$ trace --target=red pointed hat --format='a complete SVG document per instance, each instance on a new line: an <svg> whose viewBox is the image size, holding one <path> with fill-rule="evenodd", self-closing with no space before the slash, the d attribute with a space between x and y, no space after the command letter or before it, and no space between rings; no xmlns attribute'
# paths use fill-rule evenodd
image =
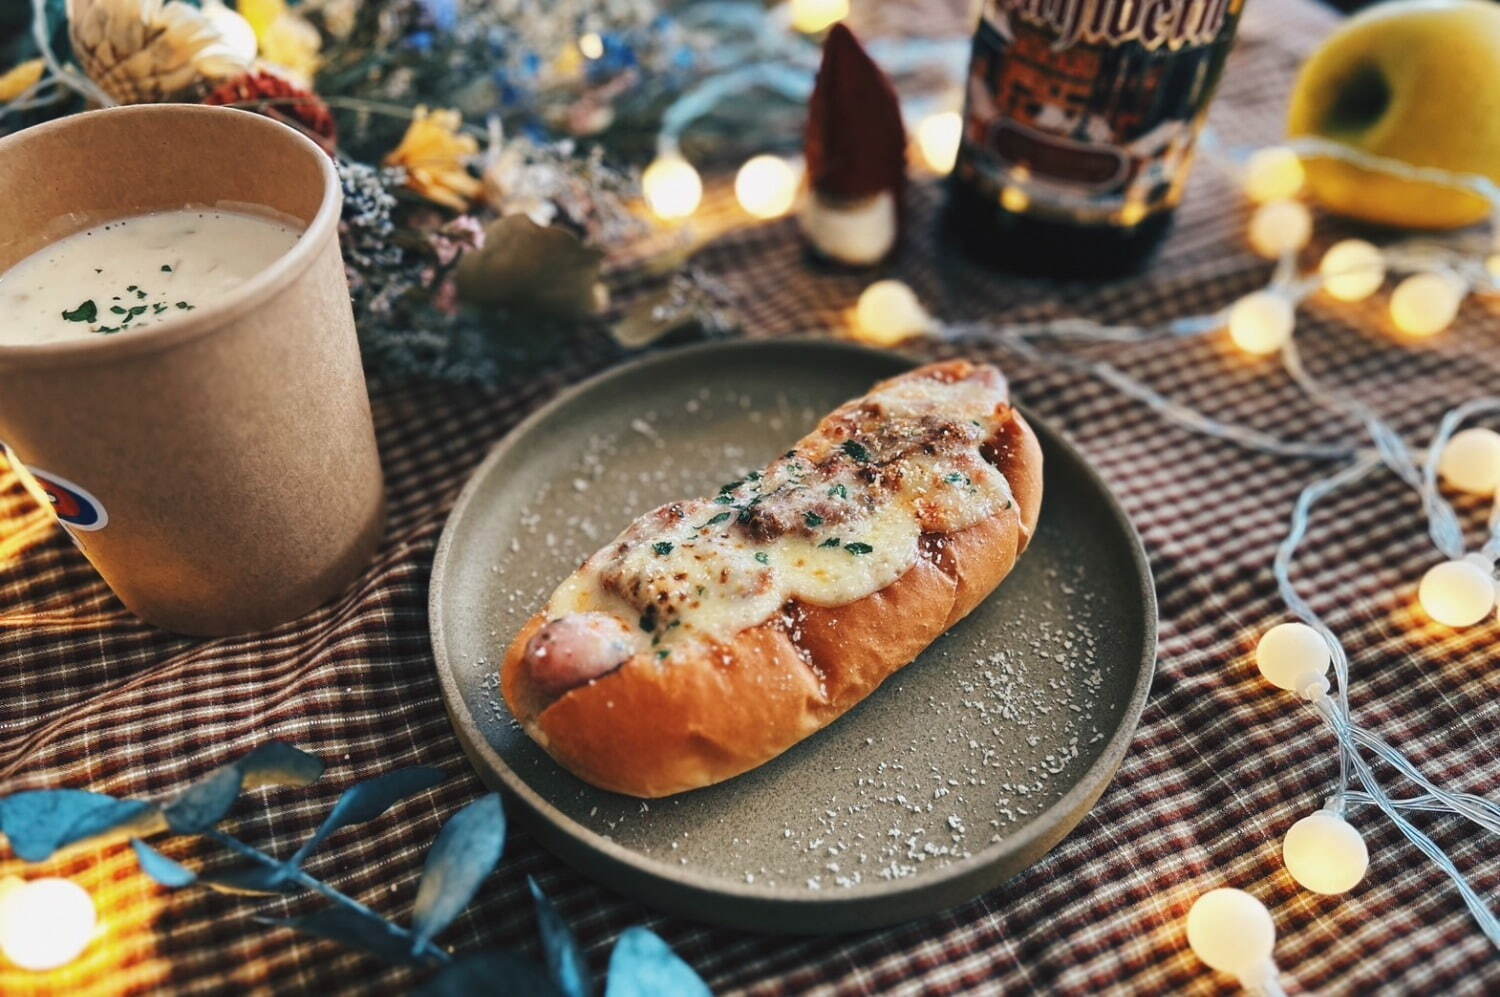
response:
<svg viewBox="0 0 1500 997"><path fill-rule="evenodd" d="M810 183L814 191L838 198L867 198L889 190L899 195L906 178L906 138L899 101L889 78L873 61L852 32L840 22L829 31L824 43L822 61L810 100L804 150Z"/></svg>

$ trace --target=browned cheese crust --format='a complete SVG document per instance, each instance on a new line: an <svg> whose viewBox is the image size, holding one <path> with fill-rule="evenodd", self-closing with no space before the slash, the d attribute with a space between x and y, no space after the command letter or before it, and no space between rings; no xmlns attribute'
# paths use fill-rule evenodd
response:
<svg viewBox="0 0 1500 997"><path fill-rule="evenodd" d="M972 610L1007 576L1035 530L1042 496L1042 454L1035 435L1018 412L1013 410L980 452L1009 480L1015 504L953 534L923 534L916 563L892 584L870 595L838 607L813 606L790 599L778 614L709 651L663 669L650 653L638 653L617 669L550 702L529 687L522 660L530 639L547 622L541 613L531 618L512 642L502 666L502 691L513 713L558 762L592 785L637 797L661 797L723 781L762 764L845 713Z"/></svg>

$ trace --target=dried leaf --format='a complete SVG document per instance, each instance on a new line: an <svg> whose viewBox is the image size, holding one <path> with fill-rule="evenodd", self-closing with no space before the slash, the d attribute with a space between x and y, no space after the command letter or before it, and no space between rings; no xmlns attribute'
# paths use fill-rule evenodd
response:
<svg viewBox="0 0 1500 997"><path fill-rule="evenodd" d="M617 941L610 958L605 997L652 997L670 993L676 997L712 997L711 991L694 970L671 950L665 941L647 928L635 927L622 933Z"/></svg>
<svg viewBox="0 0 1500 997"><path fill-rule="evenodd" d="M28 862L42 862L69 841L70 830L116 809L120 802L111 796L71 789L25 791L0 798L0 831L4 832L16 857Z"/></svg>
<svg viewBox="0 0 1500 997"><path fill-rule="evenodd" d="M399 801L433 786L443 779L444 773L439 769L427 766L414 766L393 771L356 784L345 791L319 827L290 860L290 865L299 866L323 840L341 828L369 821L379 816Z"/></svg>
<svg viewBox="0 0 1500 997"><path fill-rule="evenodd" d="M256 919L266 924L283 927L356 948L391 962L411 964L420 962L411 953L408 940L385 922L344 908L333 907L321 910L308 915L289 919Z"/></svg>
<svg viewBox="0 0 1500 997"><path fill-rule="evenodd" d="M142 871L159 884L169 888L178 888L190 885L197 880L196 873L172 859L164 855L145 842L137 838L132 838L131 843Z"/></svg>
<svg viewBox="0 0 1500 997"><path fill-rule="evenodd" d="M162 810L169 827L177 833L202 833L226 816L242 790L270 785L300 787L308 785L320 777L324 768L321 760L283 741L271 741L257 747L241 758L217 769L182 793Z"/></svg>
<svg viewBox="0 0 1500 997"><path fill-rule="evenodd" d="M232 763L216 769L202 780L192 785L164 808L163 813L171 829L178 833L201 833L214 825L226 815L239 795L243 781L243 774L236 764Z"/></svg>
<svg viewBox="0 0 1500 997"><path fill-rule="evenodd" d="M528 876L528 882L533 899L549 972L553 980L566 997L589 997L592 990L587 964L571 930L534 878Z"/></svg>
<svg viewBox="0 0 1500 997"><path fill-rule="evenodd" d="M419 946L439 933L464 910L484 880L494 869L502 854L506 828L505 816L499 795L492 793L480 798L460 811L444 825L428 854L413 910L413 923Z"/></svg>
<svg viewBox="0 0 1500 997"><path fill-rule="evenodd" d="M460 299L471 304L560 319L577 319L595 315L600 308L602 286L598 280L603 251L584 244L573 232L557 226L540 226L522 213L499 218L486 227L484 247L464 254L455 269L455 282Z"/></svg>
<svg viewBox="0 0 1500 997"><path fill-rule="evenodd" d="M284 864L272 865L253 864L216 876L199 878L199 884L220 892L233 895L264 896L276 895L286 892L293 884L291 877L294 870Z"/></svg>
<svg viewBox="0 0 1500 997"><path fill-rule="evenodd" d="M271 785L302 788L318 780L324 771L324 763L318 758L284 741L271 741L259 746L235 763L243 773L243 788L250 789Z"/></svg>
<svg viewBox="0 0 1500 997"><path fill-rule="evenodd" d="M564 997L541 968L533 962L511 952L495 950L463 956L447 966L417 992L418 997L472 997L479 994L522 995L529 997Z"/></svg>

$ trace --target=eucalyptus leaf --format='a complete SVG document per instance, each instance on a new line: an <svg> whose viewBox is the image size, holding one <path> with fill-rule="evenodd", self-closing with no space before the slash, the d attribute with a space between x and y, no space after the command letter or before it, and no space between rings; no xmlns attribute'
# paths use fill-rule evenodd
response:
<svg viewBox="0 0 1500 997"><path fill-rule="evenodd" d="M0 831L4 832L16 857L26 862L38 862L47 859L59 848L70 841L70 829L107 812L113 812L120 801L111 796L71 789L25 791L0 798Z"/></svg>
<svg viewBox="0 0 1500 997"><path fill-rule="evenodd" d="M203 779L192 785L164 808L163 813L172 831L179 833L200 833L212 827L228 813L239 795L243 782L243 773L237 764L230 763L215 770Z"/></svg>
<svg viewBox="0 0 1500 997"><path fill-rule="evenodd" d="M169 888L179 888L193 884L197 879L197 875L190 869L167 857L139 838L132 838L131 843L142 871L159 884Z"/></svg>
<svg viewBox="0 0 1500 997"><path fill-rule="evenodd" d="M469 997L486 994L526 997L564 997L539 965L512 952L492 950L461 957L448 965L416 992L417 997Z"/></svg>
<svg viewBox="0 0 1500 997"><path fill-rule="evenodd" d="M533 877L528 876L528 882L534 903L548 969L553 981L566 997L589 997L592 991L588 967L572 931Z"/></svg>
<svg viewBox="0 0 1500 997"><path fill-rule="evenodd" d="M163 823L159 809L153 804L144 801L112 799L111 803L85 811L66 831L61 845L69 845L113 834L129 834L139 836L160 828Z"/></svg>
<svg viewBox="0 0 1500 997"><path fill-rule="evenodd" d="M638 926L627 930L620 935L611 954L604 997L656 997L667 993L677 997L713 997L710 989L690 966L672 951L665 941L647 928Z"/></svg>
<svg viewBox="0 0 1500 997"><path fill-rule="evenodd" d="M294 870L284 864L272 865L252 864L220 875L200 877L199 884L222 893L255 896L277 895L288 891L294 884L292 877Z"/></svg>
<svg viewBox="0 0 1500 997"><path fill-rule="evenodd" d="M391 962L409 964L420 964L421 960L413 956L408 939L395 931L385 922L349 909L332 906L301 917L287 919L257 919L266 924L283 927L356 948Z"/></svg>
<svg viewBox="0 0 1500 997"><path fill-rule="evenodd" d="M465 909L484 880L493 871L503 852L506 829L505 815L499 795L491 793L466 806L445 824L428 853L413 910L413 921L418 947L438 934Z"/></svg>
<svg viewBox="0 0 1500 997"><path fill-rule="evenodd" d="M600 312L603 287L599 279L603 251L584 244L575 233L558 226L541 226L522 213L498 218L486 227L484 247L464 253L453 272L459 299L470 304L559 319L580 319Z"/></svg>
<svg viewBox="0 0 1500 997"><path fill-rule="evenodd" d="M243 774L243 789L250 789L271 785L299 788L309 785L321 777L325 767L320 759L284 741L271 741L257 747L235 763Z"/></svg>
<svg viewBox="0 0 1500 997"><path fill-rule="evenodd" d="M445 777L440 769L428 766L414 766L395 770L359 783L345 790L322 823L290 860L290 865L299 866L314 849L329 836L341 828L369 821L379 816L398 802L416 793L434 786Z"/></svg>

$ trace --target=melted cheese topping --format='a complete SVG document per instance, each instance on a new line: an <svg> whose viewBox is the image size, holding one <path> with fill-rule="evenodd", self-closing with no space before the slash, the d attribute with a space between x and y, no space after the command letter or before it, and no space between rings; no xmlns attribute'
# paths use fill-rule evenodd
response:
<svg viewBox="0 0 1500 997"><path fill-rule="evenodd" d="M637 625L638 651L652 649L664 660L684 644L721 643L775 615L790 600L830 607L848 604L889 586L914 565L923 533L947 534L978 523L1013 503L1010 485L981 452L1011 415L1004 380L994 367L942 363L880 384L871 394L841 406L795 448L760 472L723 486L716 497L667 504L639 518L559 587L545 610L549 621L576 612L608 612Z"/></svg>

